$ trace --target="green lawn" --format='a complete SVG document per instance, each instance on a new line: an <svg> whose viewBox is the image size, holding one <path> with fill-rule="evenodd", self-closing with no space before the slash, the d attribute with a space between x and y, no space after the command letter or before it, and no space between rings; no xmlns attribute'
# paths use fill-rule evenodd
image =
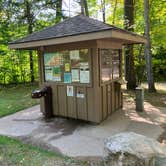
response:
<svg viewBox="0 0 166 166"><path fill-rule="evenodd" d="M30 85L24 86L26 85L20 85L15 87L9 88L1 88L0 91L0 117L8 115L24 109L30 107L39 103L39 100L31 99L31 94L32 90L36 89L37 87L37 85Z"/></svg>
<svg viewBox="0 0 166 166"><path fill-rule="evenodd" d="M77 161L67 157L51 152L35 147L25 144L15 139L4 136L0 136L0 166L53 166L86 166L91 165L86 162L78 161ZM34 89L38 88L37 85L21 85L14 87L10 88L6 88L0 89L0 117L2 117L16 112L24 109L30 107L39 103L39 101L35 99L31 99L31 93Z"/></svg>
<svg viewBox="0 0 166 166"><path fill-rule="evenodd" d="M74 160L68 157L65 157L59 154L53 153L55 152L51 152L38 148L34 147L29 145L23 144L19 141L5 136L0 136L0 165L5 166L50 166L87 166L90 164L86 162L78 161Z"/></svg>

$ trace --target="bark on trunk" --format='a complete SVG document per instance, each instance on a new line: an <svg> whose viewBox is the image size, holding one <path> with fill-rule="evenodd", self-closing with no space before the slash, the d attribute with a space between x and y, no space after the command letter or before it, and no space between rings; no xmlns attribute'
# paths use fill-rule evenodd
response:
<svg viewBox="0 0 166 166"><path fill-rule="evenodd" d="M81 0L80 2L81 10L81 14L84 15L85 15L84 8L84 0Z"/></svg>
<svg viewBox="0 0 166 166"><path fill-rule="evenodd" d="M113 13L113 19L112 24L115 24L115 19L117 6L117 0L115 0L115 3Z"/></svg>
<svg viewBox="0 0 166 166"><path fill-rule="evenodd" d="M88 7L87 0L84 0L85 13L85 15L89 17L89 12Z"/></svg>
<svg viewBox="0 0 166 166"><path fill-rule="evenodd" d="M33 31L33 14L30 12L32 12L31 9L31 3L30 5L29 1L25 1L26 8L25 13L26 18L27 16L28 30L28 34L31 34ZM32 51L29 51L29 56L30 70L30 76L31 82L34 82L35 78L34 77L34 66L33 59L33 55Z"/></svg>
<svg viewBox="0 0 166 166"><path fill-rule="evenodd" d="M126 45L125 52L125 77L127 81L127 89L132 90L134 90L136 87L136 78L134 64L134 58L133 49L133 45L128 45L127 47ZM130 31L134 31L133 24L134 26L134 7L133 0L125 0L124 3L124 25L125 29Z"/></svg>
<svg viewBox="0 0 166 166"><path fill-rule="evenodd" d="M147 43L145 45L145 52L146 66L147 74L148 88L149 92L154 92L156 91L154 83L152 68L152 64L151 49L150 33L150 26L149 11L149 0L144 0L144 13L145 29L145 35L147 39Z"/></svg>
<svg viewBox="0 0 166 166"><path fill-rule="evenodd" d="M105 16L106 18L105 13L105 0L101 0L102 12L103 20L104 24L106 21L106 19Z"/></svg>
<svg viewBox="0 0 166 166"><path fill-rule="evenodd" d="M80 1L81 9L81 14L89 17L89 12L88 7L87 0L82 0Z"/></svg>

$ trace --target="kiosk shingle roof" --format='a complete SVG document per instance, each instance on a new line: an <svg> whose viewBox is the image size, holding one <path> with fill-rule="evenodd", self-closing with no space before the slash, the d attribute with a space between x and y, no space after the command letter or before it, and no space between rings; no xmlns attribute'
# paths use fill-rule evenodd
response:
<svg viewBox="0 0 166 166"><path fill-rule="evenodd" d="M23 38L22 38L9 43L12 44L14 44L27 42L43 40L48 39L58 38L67 36L71 36L88 33L103 31L113 29L123 30L121 29L116 27L91 18L81 15L79 15L72 18L67 19L62 22L50 27L46 28L45 29L38 32L33 33Z"/></svg>

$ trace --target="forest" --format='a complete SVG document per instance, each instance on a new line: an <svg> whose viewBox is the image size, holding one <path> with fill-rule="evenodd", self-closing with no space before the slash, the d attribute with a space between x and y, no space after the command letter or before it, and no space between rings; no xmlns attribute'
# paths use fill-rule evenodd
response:
<svg viewBox="0 0 166 166"><path fill-rule="evenodd" d="M146 35L145 22L145 13L147 14L149 19L148 22L149 28L150 50L152 66L151 65L154 81L154 82L161 81L166 81L166 15L166 5L165 0L93 0L0 0L0 85L18 84L23 83L33 82L38 80L38 73L37 56L36 52L17 50L10 50L8 47L9 42L25 36L41 29L58 23L68 18L79 14L83 14L102 21L106 23L114 25L142 35ZM126 62L124 57L124 64L131 66L129 71L125 68L124 76L130 74L134 80L127 80L138 84L147 80L147 73L144 49L144 45L136 45L132 46L125 46L128 47L124 53L130 52L132 55L130 59ZM145 10L145 3L148 3L149 11L146 13Z"/></svg>

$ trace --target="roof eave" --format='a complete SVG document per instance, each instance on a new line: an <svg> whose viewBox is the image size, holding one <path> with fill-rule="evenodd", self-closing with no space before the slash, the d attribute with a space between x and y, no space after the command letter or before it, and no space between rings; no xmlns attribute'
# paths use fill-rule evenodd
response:
<svg viewBox="0 0 166 166"><path fill-rule="evenodd" d="M58 38L49 39L34 41L27 42L21 43L10 43L9 46L10 49L28 49L35 50L39 47L44 46L54 45L61 44L77 42L85 41L90 40L94 40L106 38L113 38L122 40L125 42L122 44L131 44L146 43L147 41L145 37L135 34L127 32L124 32L116 30L104 30L106 31L94 32L85 34L81 34L73 36L69 36Z"/></svg>

